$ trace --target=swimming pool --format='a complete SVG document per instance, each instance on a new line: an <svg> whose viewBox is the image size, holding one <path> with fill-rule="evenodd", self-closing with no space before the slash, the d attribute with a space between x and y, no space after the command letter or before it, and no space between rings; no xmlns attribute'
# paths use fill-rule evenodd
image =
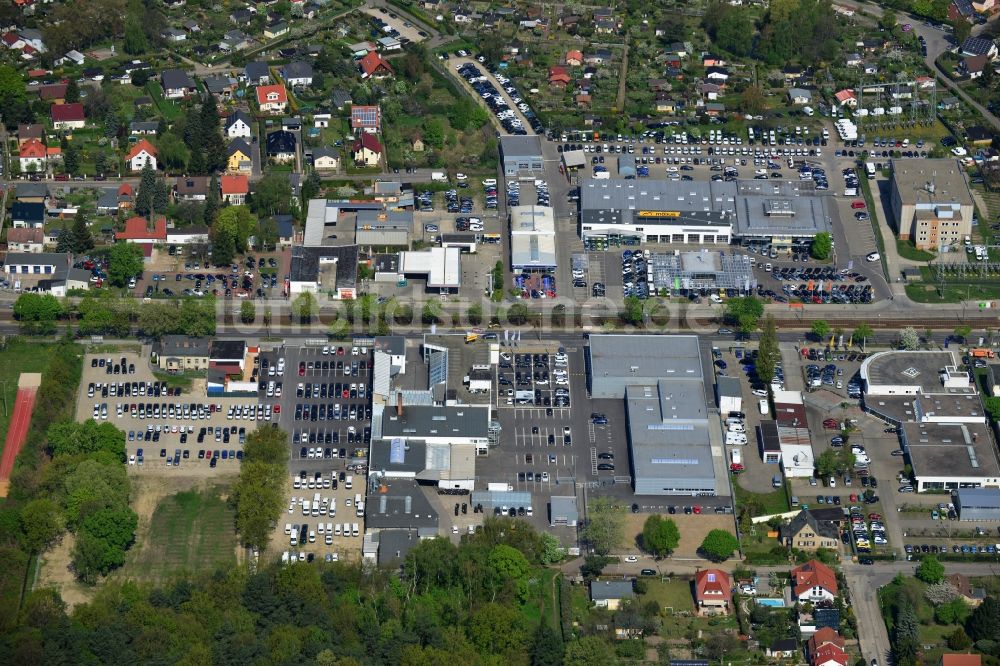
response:
<svg viewBox="0 0 1000 666"><path fill-rule="evenodd" d="M781 598L757 598L755 602L759 605L769 607L781 608L785 607L785 601Z"/></svg>

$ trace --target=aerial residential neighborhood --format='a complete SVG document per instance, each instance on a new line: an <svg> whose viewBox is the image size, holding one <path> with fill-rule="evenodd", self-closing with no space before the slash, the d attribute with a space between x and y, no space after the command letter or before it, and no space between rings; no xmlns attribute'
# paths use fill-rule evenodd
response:
<svg viewBox="0 0 1000 666"><path fill-rule="evenodd" d="M324 0L215 4L197 0L15 0L0 6L0 330L1 648L9 663L249 663L627 665L989 666L1000 658L1000 130L1000 8L987 1L705 0L603 5Z"/></svg>

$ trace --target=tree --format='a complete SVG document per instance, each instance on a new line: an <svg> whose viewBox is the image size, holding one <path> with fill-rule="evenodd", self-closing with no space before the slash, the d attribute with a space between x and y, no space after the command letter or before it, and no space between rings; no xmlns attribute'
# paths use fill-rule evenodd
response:
<svg viewBox="0 0 1000 666"><path fill-rule="evenodd" d="M811 332L816 338L820 342L824 341L830 332L830 325L824 320L815 320L811 326Z"/></svg>
<svg viewBox="0 0 1000 666"><path fill-rule="evenodd" d="M156 180L152 201L152 212L165 213L169 204L169 189L165 180L161 178Z"/></svg>
<svg viewBox="0 0 1000 666"><path fill-rule="evenodd" d="M924 556L916 570L915 576L920 580L929 584L933 584L941 582L944 578L945 573L944 566L934 555Z"/></svg>
<svg viewBox="0 0 1000 666"><path fill-rule="evenodd" d="M18 71L9 65L0 65L0 99L4 100L0 113L5 124L9 127L22 119L23 111L27 106L27 87L24 79Z"/></svg>
<svg viewBox="0 0 1000 666"><path fill-rule="evenodd" d="M540 561L546 565L553 564L562 560L565 556L565 551L561 546L559 540L555 536L548 533L542 533L539 538L540 544Z"/></svg>
<svg viewBox="0 0 1000 666"><path fill-rule="evenodd" d="M778 343L775 318L769 314L764 319L758 345L757 374L765 384L769 384L774 378L777 366L781 358Z"/></svg>
<svg viewBox="0 0 1000 666"><path fill-rule="evenodd" d="M89 228L87 219L85 214L81 211L75 216L73 224L68 233L64 233L70 240L71 251L75 254L85 254L92 250L94 246L93 238Z"/></svg>
<svg viewBox="0 0 1000 666"><path fill-rule="evenodd" d="M546 621L541 621L535 633L531 651L531 666L563 666L565 649L561 635L552 629Z"/></svg>
<svg viewBox="0 0 1000 666"><path fill-rule="evenodd" d="M757 329L764 310L763 302L755 296L731 298L727 301L725 317L726 321L739 327L741 333L746 334L751 333Z"/></svg>
<svg viewBox="0 0 1000 666"><path fill-rule="evenodd" d="M916 350L919 346L919 334L915 328L911 327L907 327L900 331L899 341L901 349L910 350Z"/></svg>
<svg viewBox="0 0 1000 666"><path fill-rule="evenodd" d="M23 506L20 514L21 542L29 553L38 554L48 548L65 529L65 520L59 507L54 500L46 497L32 500Z"/></svg>
<svg viewBox="0 0 1000 666"><path fill-rule="evenodd" d="M954 336L960 340L963 343L967 342L967 338L971 335L972 327L968 325L959 325L954 330Z"/></svg>
<svg viewBox="0 0 1000 666"><path fill-rule="evenodd" d="M914 666L917 662L917 655L919 647L919 626L915 611L911 602L902 596L898 601L893 632L893 663L899 666Z"/></svg>
<svg viewBox="0 0 1000 666"><path fill-rule="evenodd" d="M491 550L487 559L487 573L496 587L501 587L509 581L518 581L525 577L531 568L523 553L515 548L504 544L499 544Z"/></svg>
<svg viewBox="0 0 1000 666"><path fill-rule="evenodd" d="M972 645L972 641L962 626L958 626L947 638L947 645L951 650L960 651L968 650Z"/></svg>
<svg viewBox="0 0 1000 666"><path fill-rule="evenodd" d="M674 521L668 518L664 518L658 514L652 514L645 521L642 534L642 548L658 557L668 556L677 547L680 537L679 531Z"/></svg>
<svg viewBox="0 0 1000 666"><path fill-rule="evenodd" d="M238 205L236 206L228 206L219 212L213 226L213 235L224 233L232 237L235 248L237 252L247 251L249 239L258 228L258 221L248 206Z"/></svg>
<svg viewBox="0 0 1000 666"><path fill-rule="evenodd" d="M644 320L643 303L637 296L627 296L624 300L624 310L620 313L620 317L623 322L630 325L637 326L642 324Z"/></svg>
<svg viewBox="0 0 1000 666"><path fill-rule="evenodd" d="M971 36L972 25L962 16L951 22L951 24L953 31L953 37L956 44L962 44L965 40Z"/></svg>
<svg viewBox="0 0 1000 666"><path fill-rule="evenodd" d="M236 253L235 237L229 230L221 227L213 227L211 236L212 244L212 262L216 265L226 265L231 264Z"/></svg>
<svg viewBox="0 0 1000 666"><path fill-rule="evenodd" d="M964 598L959 597L951 600L936 607L934 612L935 618L940 624L962 624L970 617L972 610Z"/></svg>
<svg viewBox="0 0 1000 666"><path fill-rule="evenodd" d="M749 114L759 114L766 110L766 101L763 92L759 86L749 86L740 94L740 106L743 111Z"/></svg>
<svg viewBox="0 0 1000 666"><path fill-rule="evenodd" d="M40 335L52 333L55 329L55 323L63 313L63 308L59 301L52 294L41 294L34 292L25 292L20 295L14 304L13 311L15 316L18 320L21 328L25 333Z"/></svg>
<svg viewBox="0 0 1000 666"><path fill-rule="evenodd" d="M966 626L966 630L969 636L975 641L985 640L1000 641L1000 602L994 596L987 596L979 606L970 615Z"/></svg>
<svg viewBox="0 0 1000 666"><path fill-rule="evenodd" d="M140 182L135 199L135 211L138 215L143 216L149 215L153 208L156 185L156 175L151 165L148 161L143 168L140 175Z"/></svg>
<svg viewBox="0 0 1000 666"><path fill-rule="evenodd" d="M470 325L477 326L481 324L483 320L483 310L482 305L475 303L470 305L466 312L467 318Z"/></svg>
<svg viewBox="0 0 1000 666"><path fill-rule="evenodd" d="M592 502L588 514L588 519L581 533L582 538L598 555L606 556L615 548L621 544L624 533L624 509L615 505L609 498L599 497Z"/></svg>
<svg viewBox="0 0 1000 666"><path fill-rule="evenodd" d="M263 251L274 250L276 247L278 239L278 229L276 221L272 217L268 217L259 222L256 234L256 243L259 250Z"/></svg>
<svg viewBox="0 0 1000 666"><path fill-rule="evenodd" d="M309 292L301 292L293 301L291 307L291 311L293 318L304 324L310 323L314 315L318 313L318 304L314 295Z"/></svg>
<svg viewBox="0 0 1000 666"><path fill-rule="evenodd" d="M861 338L861 347L864 351L867 339L874 336L874 330L869 324L862 322L857 326L852 335L852 338L856 339Z"/></svg>
<svg viewBox="0 0 1000 666"><path fill-rule="evenodd" d="M608 643L597 636L583 636L577 640L566 644L564 666L613 666L619 663L618 657Z"/></svg>
<svg viewBox="0 0 1000 666"><path fill-rule="evenodd" d="M141 246L131 243L117 243L111 247L109 254L108 278L111 284L118 287L125 287L131 278L139 275L143 269L143 256Z"/></svg>
<svg viewBox="0 0 1000 666"><path fill-rule="evenodd" d="M719 529L714 529L707 534L700 547L700 552L713 562L721 562L729 558L739 546L738 542L735 536L725 530Z"/></svg>
<svg viewBox="0 0 1000 666"><path fill-rule="evenodd" d="M71 103L76 103L80 101L80 94L79 85L76 79L70 76L64 96L64 102L68 104Z"/></svg>
<svg viewBox="0 0 1000 666"><path fill-rule="evenodd" d="M291 212L291 203L292 195L291 186L287 177L276 174L266 176L258 182L250 199L250 206L253 212L261 216L268 215L287 214Z"/></svg>
<svg viewBox="0 0 1000 666"><path fill-rule="evenodd" d="M816 234L810 246L810 253L813 258L820 260L827 260L831 255L833 247L832 235L828 232L821 232Z"/></svg>
<svg viewBox="0 0 1000 666"><path fill-rule="evenodd" d="M63 152L63 167L66 174L75 174L79 168L79 152L74 144L69 144Z"/></svg>
<svg viewBox="0 0 1000 666"><path fill-rule="evenodd" d="M837 473L839 465L838 454L834 449L827 448L816 458L816 472L818 477L823 478L831 477Z"/></svg>
<svg viewBox="0 0 1000 666"><path fill-rule="evenodd" d="M309 173L309 174L302 186L302 198L306 201L317 197L321 190L322 186L322 181L318 172L314 170Z"/></svg>
<svg viewBox="0 0 1000 666"><path fill-rule="evenodd" d="M233 489L233 499L236 515L234 522L243 544L261 549L265 548L270 539L272 523L276 521L284 503L284 464L278 465L263 461L245 459L240 469L239 479Z"/></svg>
<svg viewBox="0 0 1000 666"><path fill-rule="evenodd" d="M523 325L528 322L529 312L527 305L520 303L515 303L508 309L507 318L511 325L518 326Z"/></svg>
<svg viewBox="0 0 1000 666"><path fill-rule="evenodd" d="M253 323L256 318L256 310L254 302L252 300L246 299L241 303L240 312L240 319L242 323L247 324Z"/></svg>

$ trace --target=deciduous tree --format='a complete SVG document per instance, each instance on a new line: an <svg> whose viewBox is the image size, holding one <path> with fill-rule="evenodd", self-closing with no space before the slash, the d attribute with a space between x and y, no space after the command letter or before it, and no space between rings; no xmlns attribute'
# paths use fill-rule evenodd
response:
<svg viewBox="0 0 1000 666"><path fill-rule="evenodd" d="M678 528L672 519L664 518L658 514L653 514L646 518L642 533L642 545L643 549L658 557L666 556L675 550L679 542L680 536Z"/></svg>
<svg viewBox="0 0 1000 666"><path fill-rule="evenodd" d="M700 552L713 562L721 562L729 558L736 551L739 546L737 539L730 532L720 529L714 529L709 532L704 539L700 547Z"/></svg>

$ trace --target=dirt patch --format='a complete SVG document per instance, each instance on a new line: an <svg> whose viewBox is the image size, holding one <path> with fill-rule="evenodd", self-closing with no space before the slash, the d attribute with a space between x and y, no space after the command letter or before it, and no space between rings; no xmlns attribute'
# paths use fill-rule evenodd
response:
<svg viewBox="0 0 1000 666"><path fill-rule="evenodd" d="M697 515L672 515L663 514L665 518L670 518L677 524L680 534L680 541L677 550L672 554L673 559L698 558L697 550L703 541L708 532L715 529L722 529L735 534L734 518L729 514L719 515L713 513ZM633 551L638 549L637 541L641 534L644 523L649 514L628 514L625 529L625 540L627 549Z"/></svg>
<svg viewBox="0 0 1000 666"><path fill-rule="evenodd" d="M70 608L89 602L97 591L97 587L90 587L78 582L70 567L72 550L75 544L75 536L67 532L59 543L39 558L38 573L34 587L39 588L49 587L57 590L64 602L68 604Z"/></svg>

